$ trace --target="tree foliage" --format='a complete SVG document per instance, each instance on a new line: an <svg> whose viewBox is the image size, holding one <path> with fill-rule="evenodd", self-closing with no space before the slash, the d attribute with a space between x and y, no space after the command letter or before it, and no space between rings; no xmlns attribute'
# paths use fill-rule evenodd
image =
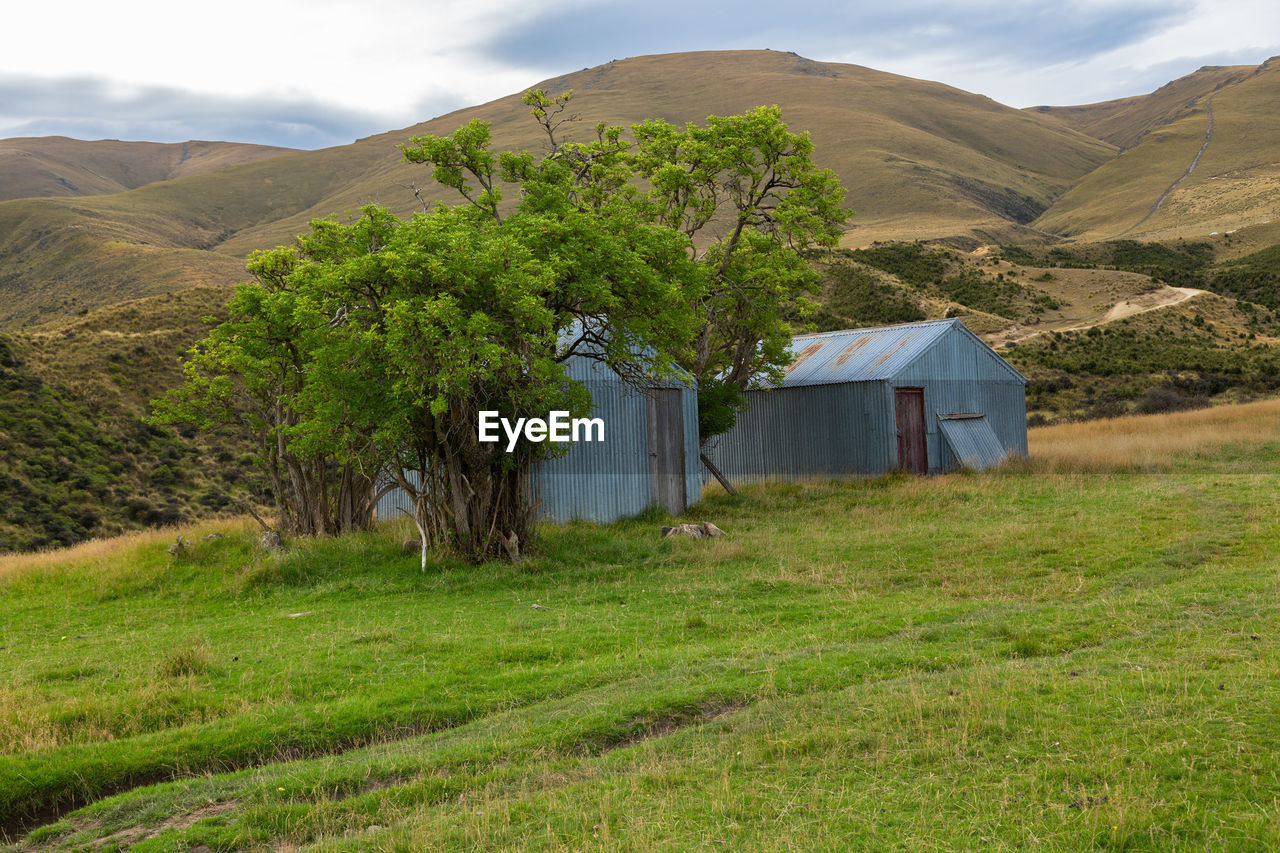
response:
<svg viewBox="0 0 1280 853"><path fill-rule="evenodd" d="M648 183L642 206L652 220L685 234L699 274L698 298L694 305L700 324L693 348L681 361L699 382L704 440L733 426L732 410L745 404L741 392L764 379L778 380L787 362L792 330L785 318L818 283L818 273L804 260L804 251L815 246L835 246L850 213L841 206L845 192L833 170L817 168L812 159L813 146L807 134L791 133L776 106L757 108L737 117L709 117L705 128L690 123L683 130L657 119L634 126L635 151L631 159L636 175Z"/></svg>
<svg viewBox="0 0 1280 853"><path fill-rule="evenodd" d="M478 412L491 409L508 419L546 416L551 409L586 415L592 405L586 389L565 371L570 357L594 358L640 389L687 369L729 412L752 381L781 367L789 334L783 312L814 280L798 249L835 240L844 217L835 176L812 165L808 137L789 133L774 107L679 130L659 121L624 129L599 125L588 142L564 142L560 136L569 98L532 91L524 99L548 136L546 154L492 150L489 126L475 120L448 136L420 136L401 148L407 160L429 167L432 180L459 193L462 205L429 207L405 221L371 205L350 225L321 219L294 245L255 255L250 266L258 282L237 289L229 322L217 328L187 360L188 382L161 407L165 419L241 419L254 434L282 499L282 514L308 533L342 529L348 504L359 509L352 522L362 524L380 473L410 494L424 545L446 546L477 560L504 554L516 559L533 535L529 485L534 463L558 449L550 443L482 444L477 435Z"/></svg>
<svg viewBox="0 0 1280 853"><path fill-rule="evenodd" d="M314 240L303 238L295 249L279 249L254 254L247 265L257 281L237 287L228 307L229 318L187 353L184 384L156 402L153 423L191 423L206 429L219 425L236 427L255 446L259 468L267 475L277 507L278 527L288 534L335 534L366 527L373 522L377 461L362 454L369 442L354 445L341 454L316 450L300 441L300 427L309 413L303 406L303 394L314 371L314 355L325 339L323 324L311 323L305 310L309 296L300 278L320 251Z"/></svg>

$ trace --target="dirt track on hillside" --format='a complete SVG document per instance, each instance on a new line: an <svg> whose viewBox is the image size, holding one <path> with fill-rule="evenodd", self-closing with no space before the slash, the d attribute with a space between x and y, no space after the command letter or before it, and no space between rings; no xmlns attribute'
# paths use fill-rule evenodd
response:
<svg viewBox="0 0 1280 853"><path fill-rule="evenodd" d="M1084 330L1149 311L1179 304L1207 291L1194 288L1164 286L1156 290L1121 299L1100 320L1064 327L1029 328L1018 324L993 336L987 341L993 347L1020 342L1040 334L1056 331L1060 332Z"/></svg>
<svg viewBox="0 0 1280 853"><path fill-rule="evenodd" d="M1188 177L1192 174L1210 143L1214 127L1214 121L1212 109L1212 102L1217 93L1216 92L1205 101L1205 109L1207 116L1207 127L1204 141L1184 173L1166 189L1146 215L1139 221L1116 236L1121 237L1140 227L1154 216L1171 193Z"/></svg>

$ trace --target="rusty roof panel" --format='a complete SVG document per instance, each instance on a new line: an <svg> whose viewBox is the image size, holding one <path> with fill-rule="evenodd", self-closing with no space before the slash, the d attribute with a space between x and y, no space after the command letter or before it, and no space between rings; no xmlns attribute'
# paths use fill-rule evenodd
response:
<svg viewBox="0 0 1280 853"><path fill-rule="evenodd" d="M790 373L802 365L808 358L821 350L824 346L819 342L810 345L798 353L790 364L785 369L785 373Z"/></svg>
<svg viewBox="0 0 1280 853"><path fill-rule="evenodd" d="M848 382L873 381L891 378L961 323L957 318L876 328L850 330L800 336L794 339L792 348L798 354L786 371L782 387Z"/></svg>
<svg viewBox="0 0 1280 853"><path fill-rule="evenodd" d="M863 336L856 339L846 347L836 358L833 362L828 362L826 366L829 369L836 368L843 365L859 350L869 342L870 338Z"/></svg>

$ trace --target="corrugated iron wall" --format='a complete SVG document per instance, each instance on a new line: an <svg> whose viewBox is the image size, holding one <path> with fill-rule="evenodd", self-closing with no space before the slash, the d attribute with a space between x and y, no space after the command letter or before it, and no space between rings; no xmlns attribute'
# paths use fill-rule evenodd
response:
<svg viewBox="0 0 1280 853"><path fill-rule="evenodd" d="M984 470L989 467L1001 464L1009 458L1009 453L993 430L985 415L968 415L964 416L939 417L938 421L940 437L939 445L941 453L940 467L944 472L966 466L975 470Z"/></svg>
<svg viewBox="0 0 1280 853"><path fill-rule="evenodd" d="M789 387L750 392L751 407L740 415L736 428L716 439L707 455L732 482L746 482L814 478L863 476L888 470L896 465L896 445L892 390L884 381Z"/></svg>
<svg viewBox="0 0 1280 853"><path fill-rule="evenodd" d="M592 395L594 409L591 416L604 419L605 441L577 442L566 453L538 464L531 480L531 499L540 502L538 517L561 522L576 519L609 522L637 515L649 506L651 497L644 394L624 384L610 371L592 360L573 358L567 364L570 377L586 384ZM697 402L695 390L672 381L668 387L680 387L684 430L686 501L691 505L699 499L701 488L701 465L698 459ZM396 489L378 502L378 518L389 519L413 510L405 493Z"/></svg>
<svg viewBox="0 0 1280 853"><path fill-rule="evenodd" d="M580 442L563 455L540 463L534 477L533 500L540 500L539 517L560 521L579 519L607 522L637 514L648 506L650 496L645 411L645 398L639 393L619 384L592 379L587 381L594 403L593 417L603 418L605 425L605 442Z"/></svg>
<svg viewBox="0 0 1280 853"><path fill-rule="evenodd" d="M700 459L701 447L698 428L698 418L699 410L696 390L689 387L682 389L685 443L685 483L687 503L690 507L700 500L703 479L703 466Z"/></svg>
<svg viewBox="0 0 1280 853"><path fill-rule="evenodd" d="M1027 456L1025 385L984 344L970 340L968 335L960 331L939 339L931 348L894 378L893 385L900 387L924 387L930 473L946 471L938 430L938 416L959 413L983 413L1009 454L1023 457Z"/></svg>

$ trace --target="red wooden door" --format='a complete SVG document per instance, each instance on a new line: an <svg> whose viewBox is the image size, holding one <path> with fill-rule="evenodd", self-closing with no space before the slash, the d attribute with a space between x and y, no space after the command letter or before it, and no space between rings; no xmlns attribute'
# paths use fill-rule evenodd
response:
<svg viewBox="0 0 1280 853"><path fill-rule="evenodd" d="M895 388L895 408L898 460L898 464L901 469L917 474L927 474L928 466L923 393L923 388Z"/></svg>

